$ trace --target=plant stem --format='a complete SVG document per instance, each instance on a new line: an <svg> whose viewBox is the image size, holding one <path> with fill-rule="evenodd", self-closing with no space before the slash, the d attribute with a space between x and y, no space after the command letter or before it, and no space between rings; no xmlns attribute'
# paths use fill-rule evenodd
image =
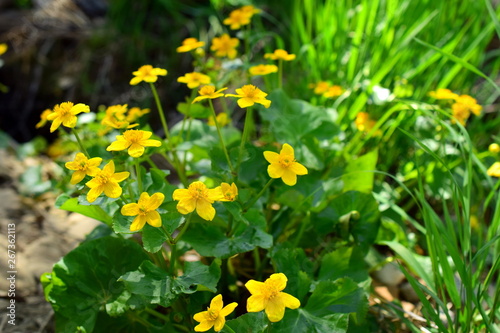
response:
<svg viewBox="0 0 500 333"><path fill-rule="evenodd" d="M166 226L162 225L162 229L164 230L166 235L168 239L170 244L171 244L175 241L174 240L171 236L168 231L165 227Z"/></svg>
<svg viewBox="0 0 500 333"><path fill-rule="evenodd" d="M140 164L138 159L134 159L134 162L136 170L136 176L138 184L138 189L139 195L142 194L143 190L141 174L140 169Z"/></svg>
<svg viewBox="0 0 500 333"><path fill-rule="evenodd" d="M266 184L260 192L249 202L245 205L243 210L244 212L246 211L254 205L257 201L264 193L267 190L274 180L274 178L271 178Z"/></svg>
<svg viewBox="0 0 500 333"><path fill-rule="evenodd" d="M150 308L145 307L145 312L154 316L160 319L161 319L166 322L170 322L170 321L169 317L162 314Z"/></svg>
<svg viewBox="0 0 500 333"><path fill-rule="evenodd" d="M209 104L214 118L214 122L216 126L217 131L219 138L221 146L225 155L229 166L232 173L234 174L235 171L230 160L222 135L219 124L216 118L216 114L211 99L209 99Z"/></svg>
<svg viewBox="0 0 500 333"><path fill-rule="evenodd" d="M181 238L183 234L184 234L188 227L191 221L192 215L194 214L190 213L188 217L186 222L181 230L178 235L174 238L173 243L176 244Z"/></svg>
<svg viewBox="0 0 500 333"><path fill-rule="evenodd" d="M160 267L166 271L168 272L168 269L166 265L165 258L163 256L161 248L159 251L154 254L159 262Z"/></svg>
<svg viewBox="0 0 500 333"><path fill-rule="evenodd" d="M168 127L163 110L157 91L153 83L149 83L155 100L160 118L165 134L166 139L170 142L170 135Z"/></svg>
<svg viewBox="0 0 500 333"><path fill-rule="evenodd" d="M306 216L302 223L301 223L299 231L295 240L293 243L294 247L297 247L301 239L306 228L307 225L308 227L310 220L310 211L308 211Z"/></svg>
<svg viewBox="0 0 500 333"><path fill-rule="evenodd" d="M239 173L240 165L242 160L244 148L244 146L248 138L249 133L253 117L252 114L252 108L248 107L250 108L247 108L244 126L243 132L239 149L239 153L238 158L236 172Z"/></svg>
<svg viewBox="0 0 500 333"><path fill-rule="evenodd" d="M284 60L280 59L278 64L278 88L281 89L282 89L282 84L283 66L283 61Z"/></svg>
<svg viewBox="0 0 500 333"><path fill-rule="evenodd" d="M176 260L177 252L177 248L176 243L174 243L170 245L171 250L170 259L170 270L169 268L170 273L172 276L176 276L175 272Z"/></svg>
<svg viewBox="0 0 500 333"><path fill-rule="evenodd" d="M76 138L77 141L80 148L86 157L90 159L90 156L86 150L77 132L78 131L73 128L72 127L72 132Z"/></svg>
<svg viewBox="0 0 500 333"><path fill-rule="evenodd" d="M254 262L255 272L259 272L260 270L261 265L261 261L259 252L258 247L255 247L253 250L253 251Z"/></svg>

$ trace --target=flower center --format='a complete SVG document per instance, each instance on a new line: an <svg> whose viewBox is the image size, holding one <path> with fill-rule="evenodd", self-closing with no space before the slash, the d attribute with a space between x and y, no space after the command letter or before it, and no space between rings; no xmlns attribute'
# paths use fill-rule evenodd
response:
<svg viewBox="0 0 500 333"><path fill-rule="evenodd" d="M251 87L251 86L249 87L245 87L247 88L243 90L245 97L249 98L253 98L257 95L257 91L255 87Z"/></svg>
<svg viewBox="0 0 500 333"><path fill-rule="evenodd" d="M286 168L290 166L291 164L295 162L295 160L293 156L289 155L283 155L285 156L280 156L280 158L279 162L281 165L281 166Z"/></svg>
<svg viewBox="0 0 500 333"><path fill-rule="evenodd" d="M81 170L85 170L87 169L87 165L85 161L81 161L79 165L79 169Z"/></svg>
<svg viewBox="0 0 500 333"><path fill-rule="evenodd" d="M98 182L102 185L103 185L109 182L109 175L105 174L102 174L102 173L98 175L95 178L97 181Z"/></svg>
<svg viewBox="0 0 500 333"><path fill-rule="evenodd" d="M207 190L208 189L204 188L204 184L191 184L188 189L190 194L192 198L197 199L206 199L207 197Z"/></svg>
<svg viewBox="0 0 500 333"><path fill-rule="evenodd" d="M208 311L208 315L211 320L215 320L217 319L219 315L219 311L217 311L209 308L207 309Z"/></svg>
<svg viewBox="0 0 500 333"><path fill-rule="evenodd" d="M141 141L142 137L142 133L136 130L129 130L131 131L126 131L124 134L125 139L129 142L133 143L137 143Z"/></svg>
<svg viewBox="0 0 500 333"><path fill-rule="evenodd" d="M146 208L144 206L140 206L139 209L139 214L137 215L142 215L142 216L146 215L147 211L148 212Z"/></svg>

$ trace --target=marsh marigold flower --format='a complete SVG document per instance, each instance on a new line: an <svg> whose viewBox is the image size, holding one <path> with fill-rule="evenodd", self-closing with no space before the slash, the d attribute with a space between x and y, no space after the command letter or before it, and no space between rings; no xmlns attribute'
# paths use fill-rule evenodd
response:
<svg viewBox="0 0 500 333"><path fill-rule="evenodd" d="M330 83L325 81L319 81L316 83L311 83L309 86L309 88L314 89L314 93L320 95L321 95L326 92L327 92L330 86Z"/></svg>
<svg viewBox="0 0 500 333"><path fill-rule="evenodd" d="M451 91L452 90L440 88L435 91L431 91L428 95L433 98L436 99L445 100L449 100L449 99L453 100L459 97L459 96Z"/></svg>
<svg viewBox="0 0 500 333"><path fill-rule="evenodd" d="M337 97L343 94L344 91L341 86L335 85L328 87L327 91L323 93L323 96L327 98L332 98Z"/></svg>
<svg viewBox="0 0 500 333"><path fill-rule="evenodd" d="M152 132L148 131L138 130L127 130L121 135L117 135L116 138L117 140L111 143L106 149L108 151L118 151L128 149L128 154L132 157L136 158L142 156L145 150L145 147L157 147L161 146L161 141L152 139L148 139L152 136Z"/></svg>
<svg viewBox="0 0 500 333"><path fill-rule="evenodd" d="M54 132L61 124L69 128L74 128L77 123L77 119L76 115L82 112L88 113L90 110L89 106L81 103L75 105L71 102L65 102L55 106L52 113L47 116L47 120L53 121L50 128L50 132Z"/></svg>
<svg viewBox="0 0 500 333"><path fill-rule="evenodd" d="M199 87L201 85L206 85L211 83L211 81L210 77L204 74L197 72L193 72L191 73L187 73L183 76L179 77L177 80L178 82L187 84L188 88L192 89L195 88Z"/></svg>
<svg viewBox="0 0 500 333"><path fill-rule="evenodd" d="M229 25L231 30L233 30L240 29L242 25L243 26L249 24L253 13L249 11L244 11L240 9L236 9L231 12L228 18L224 19L223 24L225 25Z"/></svg>
<svg viewBox="0 0 500 333"><path fill-rule="evenodd" d="M45 125L47 122L48 121L47 116L53 112L51 109L47 109L43 111L40 116L40 120L35 126L35 128L39 128L45 126Z"/></svg>
<svg viewBox="0 0 500 333"><path fill-rule="evenodd" d="M192 182L187 189L178 189L173 192L173 199L178 200L177 209L181 214L188 214L192 212L196 209L196 211L201 218L211 221L215 216L216 212L212 205L214 201L218 201L223 197L219 189L208 189L206 185L200 181Z"/></svg>
<svg viewBox="0 0 500 333"><path fill-rule="evenodd" d="M179 53L183 53L198 49L199 48L203 47L205 44L205 42L200 41L199 42L197 38L189 37L191 38L187 38L182 42L182 46L178 47L177 47L176 51Z"/></svg>
<svg viewBox="0 0 500 333"><path fill-rule="evenodd" d="M228 34L224 34L219 37L214 37L212 40L211 50L215 52L216 57L223 57L227 56L229 59L233 59L236 57L237 53L236 47L239 45L239 40L236 38L231 38Z"/></svg>
<svg viewBox="0 0 500 333"><path fill-rule="evenodd" d="M477 116L479 116L480 115L482 110L482 106L477 104L477 100L474 98L468 95L460 95L455 99L455 103L454 105L457 104L461 108L467 109L470 113L471 112ZM453 108L453 104L452 107Z"/></svg>
<svg viewBox="0 0 500 333"><path fill-rule="evenodd" d="M101 120L101 124L111 128L117 129L121 129L126 128L130 125L126 118L126 114L128 109L127 103L122 105L114 105L107 107L104 118Z"/></svg>
<svg viewBox="0 0 500 333"><path fill-rule="evenodd" d="M0 43L0 55L3 55L8 49L8 45L5 43Z"/></svg>
<svg viewBox="0 0 500 333"><path fill-rule="evenodd" d="M204 86L199 89L199 95L201 96L196 97L192 102L192 104L200 101L206 99L213 99L224 96L223 92L222 94L221 92L227 89L227 87L225 88L220 89L216 91L215 86L211 85L206 85L208 86Z"/></svg>
<svg viewBox="0 0 500 333"><path fill-rule="evenodd" d="M490 144L488 148L489 152L493 153L497 153L500 152L500 145L497 144L497 143L494 143Z"/></svg>
<svg viewBox="0 0 500 333"><path fill-rule="evenodd" d="M500 178L500 162L496 162L487 170L487 175L495 177Z"/></svg>
<svg viewBox="0 0 500 333"><path fill-rule="evenodd" d="M146 114L150 113L150 108L142 109L138 107L134 107L130 109L129 109L125 118L128 123L132 123L136 121L141 117Z"/></svg>
<svg viewBox="0 0 500 333"><path fill-rule="evenodd" d="M264 56L265 59L278 60L291 61L295 59L297 55L293 54L289 54L286 50L281 49L277 49L272 53L266 53Z"/></svg>
<svg viewBox="0 0 500 333"><path fill-rule="evenodd" d="M216 188L220 190L222 194L222 198L218 201L234 201L236 198L238 194L238 189L235 183L234 182L230 185L227 183L222 182L220 186Z"/></svg>
<svg viewBox="0 0 500 333"><path fill-rule="evenodd" d="M254 76L259 75L267 75L269 74L278 72L278 67L275 65L271 65L261 64L259 65L253 66L249 68L249 73Z"/></svg>
<svg viewBox="0 0 500 333"><path fill-rule="evenodd" d="M246 5L238 9L244 12L248 13L252 16L261 12L261 10L251 5Z"/></svg>
<svg viewBox="0 0 500 333"><path fill-rule="evenodd" d="M247 312L259 312L264 310L268 318L271 322L278 322L284 317L285 308L296 309L300 306L300 301L295 297L287 293L281 291L285 289L287 282L287 277L282 273L272 274L265 282L260 282L253 280L249 280L245 285L251 294L247 301Z"/></svg>
<svg viewBox="0 0 500 333"><path fill-rule="evenodd" d="M102 161L102 158L98 157L88 159L84 154L79 152L76 155L74 160L70 162L66 162L65 166L67 169L75 171L72 175L70 183L72 184L76 184L83 180L86 175L93 177L99 173L100 169L98 168Z"/></svg>
<svg viewBox="0 0 500 333"><path fill-rule="evenodd" d="M370 118L369 114L366 112L358 112L357 116L356 114L355 124L358 131L367 132L371 131L371 129L375 126L376 122Z"/></svg>
<svg viewBox="0 0 500 333"><path fill-rule="evenodd" d="M235 97L239 98L237 102L240 107L244 108L252 106L256 103L261 104L267 108L271 105L271 101L266 99L267 93L265 93L255 86L248 84L250 85L245 85L241 88L235 90L237 94L226 94L225 97Z"/></svg>
<svg viewBox="0 0 500 333"><path fill-rule="evenodd" d="M305 175L309 172L304 166L296 161L294 155L294 150L289 144L285 143L282 148L279 154L275 152L269 151L265 151L264 154L265 159L271 164L268 167L268 173L271 178L281 178L286 185L292 186L296 184L297 180L297 175Z"/></svg>
<svg viewBox="0 0 500 333"><path fill-rule="evenodd" d="M113 161L111 160L107 165L94 176L94 178L86 183L86 186L90 188L90 190L87 195L87 201L91 203L93 202L104 192L105 195L111 198L118 198L122 193L122 189L118 183L123 181L130 176L130 172L123 172L115 173L115 166Z"/></svg>
<svg viewBox="0 0 500 333"><path fill-rule="evenodd" d="M209 306L206 311L200 312L195 314L193 319L200 323L193 329L197 332L203 332L207 331L213 327L216 332L221 331L225 324L225 317L232 313L238 304L235 302L231 303L224 307L223 308L223 304L222 295L219 294L213 298Z"/></svg>
<svg viewBox="0 0 500 333"><path fill-rule="evenodd" d="M154 227L161 227L162 223L161 218L159 214L156 210L163 203L165 196L161 193L156 193L151 196L146 192L143 192L140 196L138 203L131 203L124 205L121 209L121 214L125 216L136 216L132 223L130 227L130 231L134 232L142 229L146 223Z"/></svg>
<svg viewBox="0 0 500 333"><path fill-rule="evenodd" d="M219 125L219 126L223 127L230 123L231 119L229 117L227 113L223 112L217 114L216 119ZM207 124L210 126L216 126L213 115L212 117L211 115L207 120Z"/></svg>
<svg viewBox="0 0 500 333"><path fill-rule="evenodd" d="M460 103L454 103L452 106L452 113L453 117L451 121L454 125L457 121L463 126L465 126L466 122L470 116L470 109L466 106Z"/></svg>
<svg viewBox="0 0 500 333"><path fill-rule="evenodd" d="M150 83L156 82L158 78L158 76L165 76L167 75L167 71L166 69L158 68L154 68L150 65L142 65L138 70L133 72L133 74L135 77L131 79L130 84L131 85L136 85L142 81Z"/></svg>

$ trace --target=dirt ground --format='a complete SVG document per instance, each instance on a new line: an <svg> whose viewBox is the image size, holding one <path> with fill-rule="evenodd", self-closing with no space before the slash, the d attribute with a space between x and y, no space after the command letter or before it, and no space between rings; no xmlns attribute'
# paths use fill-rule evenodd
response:
<svg viewBox="0 0 500 333"><path fill-rule="evenodd" d="M13 152L5 149L0 149L0 246L1 252L0 267L1 276L0 283L0 333L8 332L31 333L54 332L53 311L50 304L45 301L40 280L41 273L52 271L52 265L58 261L67 253L73 249L99 222L83 216L79 214L62 211L54 207L56 194L49 193L36 197L23 196L20 192L19 176L30 166L37 165L42 165L43 174L50 174L52 168L59 167L48 159L42 157L30 158L20 161L16 157ZM15 325L9 323L8 309L11 299L15 299ZM15 248L9 259L8 244L15 234ZM7 278L12 275L11 271L15 271L15 292ZM9 261L15 254L15 262ZM10 268L11 263L15 265L14 269Z"/></svg>

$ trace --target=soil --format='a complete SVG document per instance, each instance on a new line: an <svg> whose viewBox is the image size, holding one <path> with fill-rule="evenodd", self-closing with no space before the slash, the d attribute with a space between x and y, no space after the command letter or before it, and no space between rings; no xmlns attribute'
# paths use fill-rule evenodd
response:
<svg viewBox="0 0 500 333"><path fill-rule="evenodd" d="M51 174L51 169L60 168L49 159L44 157L29 158L19 161L11 150L5 149L0 149L0 247L3 258L0 259L0 270L2 277L0 281L0 333L21 332L54 332L53 308L44 298L40 277L43 273L51 271L53 264L57 262L66 254L78 245L85 237L99 222L76 213L70 213L57 209L54 205L57 194L47 193L37 197L23 195L20 189L19 176L29 167L35 165L41 165L45 177ZM11 325L10 319L6 312L11 300L15 300L15 325ZM15 235L15 249L11 248L15 253L15 262L9 261L7 249L13 238L7 235ZM15 276L14 290L7 279L11 274ZM11 263L16 267L10 268ZM7 273L11 271L16 273Z"/></svg>

